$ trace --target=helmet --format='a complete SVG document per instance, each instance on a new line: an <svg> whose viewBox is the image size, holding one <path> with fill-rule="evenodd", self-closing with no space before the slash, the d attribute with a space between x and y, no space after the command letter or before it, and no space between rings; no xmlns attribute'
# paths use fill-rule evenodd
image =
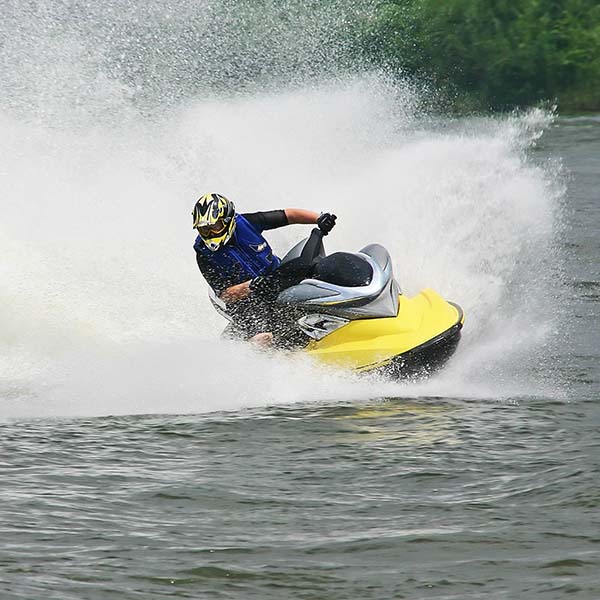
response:
<svg viewBox="0 0 600 600"><path fill-rule="evenodd" d="M192 213L193 219L193 226L198 232L205 245L212 251L216 251L227 243L231 238L234 232L236 226L235 213L235 207L233 203L222 195L214 193L208 193L199 198L195 205Z"/></svg>

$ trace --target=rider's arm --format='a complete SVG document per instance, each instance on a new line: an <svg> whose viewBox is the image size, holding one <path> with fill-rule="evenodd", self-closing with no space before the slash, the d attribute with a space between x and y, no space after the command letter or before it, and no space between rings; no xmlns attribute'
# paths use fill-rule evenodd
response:
<svg viewBox="0 0 600 600"><path fill-rule="evenodd" d="M284 211L288 221L288 224L316 224L320 213L304 209L294 208L285 208Z"/></svg>
<svg viewBox="0 0 600 600"><path fill-rule="evenodd" d="M236 302L243 299L247 298L251 292L250 287L250 279L248 281L235 285L229 287L224 290L219 294L219 298L225 302L228 303Z"/></svg>
<svg viewBox="0 0 600 600"><path fill-rule="evenodd" d="M261 232L278 228L291 224L316 224L319 214L313 211L295 208L287 208L283 210L264 211L253 213L245 213L243 216L257 229Z"/></svg>

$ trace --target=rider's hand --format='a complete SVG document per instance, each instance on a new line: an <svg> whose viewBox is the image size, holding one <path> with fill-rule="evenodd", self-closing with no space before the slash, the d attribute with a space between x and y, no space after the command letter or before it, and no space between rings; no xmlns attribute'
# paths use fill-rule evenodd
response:
<svg viewBox="0 0 600 600"><path fill-rule="evenodd" d="M249 287L253 295L259 298L264 299L273 298L280 290L280 284L278 278L267 275L265 276L258 276L250 281Z"/></svg>
<svg viewBox="0 0 600 600"><path fill-rule="evenodd" d="M333 228L335 224L337 218L335 214L325 213L321 213L317 220L317 225L323 234L323 235L327 235Z"/></svg>

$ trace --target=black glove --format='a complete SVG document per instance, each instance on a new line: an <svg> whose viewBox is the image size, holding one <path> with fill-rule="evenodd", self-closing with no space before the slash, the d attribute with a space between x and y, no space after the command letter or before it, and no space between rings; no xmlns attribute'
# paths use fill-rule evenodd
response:
<svg viewBox="0 0 600 600"><path fill-rule="evenodd" d="M317 220L317 225L323 234L323 235L327 235L333 228L335 224L337 218L335 214L325 213L321 213Z"/></svg>
<svg viewBox="0 0 600 600"><path fill-rule="evenodd" d="M281 285L278 277L274 277L273 275L268 275L264 276L258 276L250 281L249 287L253 294L255 296L261 299L267 299L274 298L279 293Z"/></svg>

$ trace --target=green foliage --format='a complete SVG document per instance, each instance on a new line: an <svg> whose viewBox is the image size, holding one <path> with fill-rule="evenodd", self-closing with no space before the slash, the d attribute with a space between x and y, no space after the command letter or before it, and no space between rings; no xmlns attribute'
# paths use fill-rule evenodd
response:
<svg viewBox="0 0 600 600"><path fill-rule="evenodd" d="M404 74L426 80L481 108L505 108L527 105L544 100L558 100L561 108L600 109L600 6L597 0L387 0L379 4L375 18L367 25L362 45L371 60L392 68Z"/></svg>

